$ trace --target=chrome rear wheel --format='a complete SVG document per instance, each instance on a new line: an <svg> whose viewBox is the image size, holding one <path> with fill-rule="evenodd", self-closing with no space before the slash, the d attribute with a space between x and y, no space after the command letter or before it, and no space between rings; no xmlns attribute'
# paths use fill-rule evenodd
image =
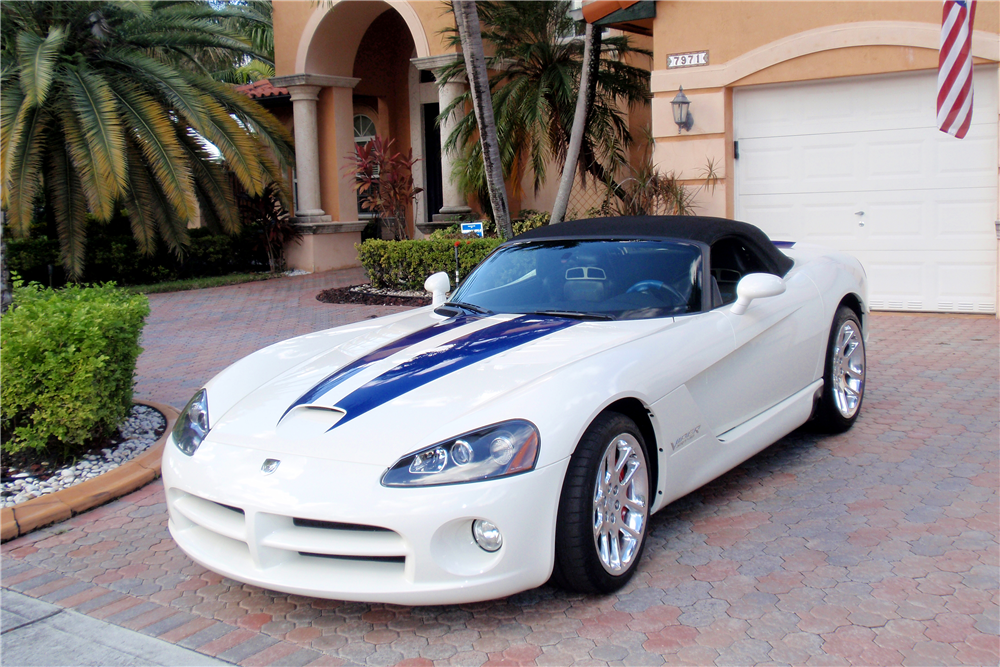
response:
<svg viewBox="0 0 1000 667"><path fill-rule="evenodd" d="M817 413L818 423L826 430L837 433L845 431L850 428L859 416L864 396L866 377L866 364L863 331L857 313L845 306L841 306L836 313L832 326L828 343L824 376L824 385Z"/></svg>
<svg viewBox="0 0 1000 667"><path fill-rule="evenodd" d="M836 337L836 345L832 351L833 359L833 381L834 399L838 410L842 417L849 419L855 416L859 410L864 389L865 375L865 356L864 343L860 333L853 320L847 319L841 326Z"/></svg>

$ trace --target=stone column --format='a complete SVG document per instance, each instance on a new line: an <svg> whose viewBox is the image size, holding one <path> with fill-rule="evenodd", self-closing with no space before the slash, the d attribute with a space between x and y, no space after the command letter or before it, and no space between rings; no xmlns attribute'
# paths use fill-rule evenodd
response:
<svg viewBox="0 0 1000 667"><path fill-rule="evenodd" d="M452 170L455 157L454 153L445 149L444 145L460 119L462 114L460 110L457 114L453 114L441 123L441 139L442 147L441 156L443 205L439 215L451 217L458 215L465 216L470 214L471 210L467 204L467 200L460 192L457 184L452 177ZM439 83L439 106L442 113L453 100L464 93L466 86L463 82L452 80L444 83Z"/></svg>
<svg viewBox="0 0 1000 667"><path fill-rule="evenodd" d="M357 220L355 199L351 187L352 179L341 173L338 157L346 156L353 145L352 92L360 79L329 75L302 73L271 78L272 85L288 89L293 106L296 157L297 201L295 221L302 236L299 243L286 244L286 263L291 268L314 272L360 266L354 244L359 242L366 222ZM321 155L319 143L322 137L326 144ZM323 88L332 88L332 94L320 94ZM337 214L339 220L333 221L327 211ZM335 149L329 148L331 132Z"/></svg>
<svg viewBox="0 0 1000 667"><path fill-rule="evenodd" d="M321 85L289 85L290 98L293 104L297 191L297 208L294 216L304 222L318 222L331 220L321 207L317 118L317 101Z"/></svg>
<svg viewBox="0 0 1000 667"><path fill-rule="evenodd" d="M452 167L454 163L454 154L443 149L440 156L442 172L442 208L439 214L432 216L433 223L421 227L422 231L429 232L431 228L448 226L457 219L465 219L472 215L472 210L468 207L466 197L462 195L452 178ZM439 107L442 112L455 98L465 92L466 85L463 79L454 79L447 82L438 82L438 99ZM462 61L462 54L451 53L441 55L410 59L418 70L434 72L456 60ZM461 115L462 111L441 123L441 138L442 148Z"/></svg>

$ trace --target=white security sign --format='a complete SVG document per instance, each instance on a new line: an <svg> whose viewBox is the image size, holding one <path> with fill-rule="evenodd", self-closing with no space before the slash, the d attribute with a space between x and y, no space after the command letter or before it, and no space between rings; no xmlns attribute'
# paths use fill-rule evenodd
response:
<svg viewBox="0 0 1000 667"><path fill-rule="evenodd" d="M682 54L667 55L667 68L676 68L709 65L708 51L695 52Z"/></svg>

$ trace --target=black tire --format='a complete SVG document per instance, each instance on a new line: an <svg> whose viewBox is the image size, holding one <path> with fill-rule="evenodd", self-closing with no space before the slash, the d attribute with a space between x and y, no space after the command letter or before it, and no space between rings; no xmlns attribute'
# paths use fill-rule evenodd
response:
<svg viewBox="0 0 1000 667"><path fill-rule="evenodd" d="M824 376L824 386L817 413L817 424L823 430L833 433L840 433L850 429L859 416L864 395L866 362L863 335L859 319L854 310L840 305L834 318L827 347Z"/></svg>
<svg viewBox="0 0 1000 667"><path fill-rule="evenodd" d="M647 449L640 431L633 421L621 413L605 412L598 416L585 432L571 458L563 486L557 519L553 583L564 589L586 593L610 593L624 586L634 574L645 546L653 487ZM630 473L616 479L605 476L606 483L601 486L599 477L606 468L606 462L613 459L623 463ZM604 562L598 548L598 535L602 532L595 527L602 516L600 525L618 533L604 533L604 546L614 543L611 549L606 549ZM614 546L621 546L617 553L627 554L627 558L618 558L617 567L613 556ZM598 508L598 490L602 492L604 508ZM643 509L637 509L635 501L640 495ZM616 501L628 504L615 506Z"/></svg>

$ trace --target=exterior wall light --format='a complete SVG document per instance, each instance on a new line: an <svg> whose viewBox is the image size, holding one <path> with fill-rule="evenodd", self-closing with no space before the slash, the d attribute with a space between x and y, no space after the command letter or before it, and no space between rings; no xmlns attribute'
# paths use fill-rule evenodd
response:
<svg viewBox="0 0 1000 667"><path fill-rule="evenodd" d="M678 93L671 102L674 121L678 127L678 134L680 134L682 129L690 131L693 125L693 117L689 112L690 101L683 92L683 87L681 86Z"/></svg>

